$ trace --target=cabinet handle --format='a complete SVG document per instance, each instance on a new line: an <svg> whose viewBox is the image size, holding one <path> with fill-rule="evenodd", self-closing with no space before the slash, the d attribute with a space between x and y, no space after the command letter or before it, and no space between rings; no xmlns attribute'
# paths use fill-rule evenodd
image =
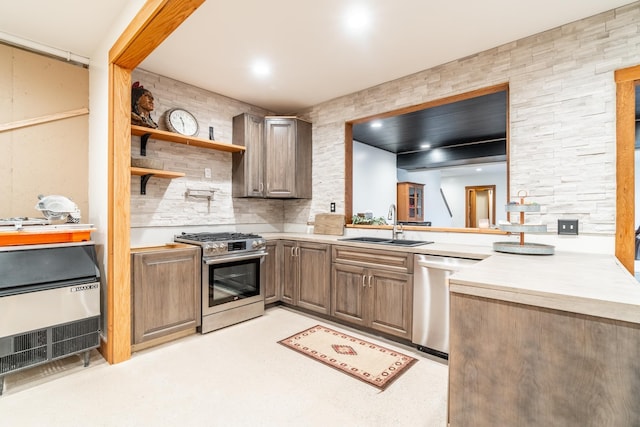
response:
<svg viewBox="0 0 640 427"><path fill-rule="evenodd" d="M371 281L372 283L372 276L368 276L368 284L370 289L372 286Z"/></svg>
<svg viewBox="0 0 640 427"><path fill-rule="evenodd" d="M261 182L259 186L259 192L262 193L264 189L264 184Z"/></svg>
<svg viewBox="0 0 640 427"><path fill-rule="evenodd" d="M293 245L291 248L291 257L294 257L295 255L295 249L296 249Z"/></svg>
<svg viewBox="0 0 640 427"><path fill-rule="evenodd" d="M366 287L366 282L365 284L366 278L368 276L363 275L362 278L362 282L363 288Z"/></svg>

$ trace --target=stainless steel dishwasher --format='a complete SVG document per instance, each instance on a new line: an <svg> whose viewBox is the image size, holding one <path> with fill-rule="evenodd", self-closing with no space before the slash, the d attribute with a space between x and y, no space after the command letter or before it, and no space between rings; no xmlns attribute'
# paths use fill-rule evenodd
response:
<svg viewBox="0 0 640 427"><path fill-rule="evenodd" d="M480 261L478 260L461 258L415 254L414 259L413 325L412 332L412 342L417 345L417 349L448 359L449 347L449 299L448 278L453 273Z"/></svg>

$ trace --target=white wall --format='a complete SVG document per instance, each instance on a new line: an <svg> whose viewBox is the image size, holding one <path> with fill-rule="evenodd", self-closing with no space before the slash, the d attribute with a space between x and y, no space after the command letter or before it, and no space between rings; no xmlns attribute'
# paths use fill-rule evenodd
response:
<svg viewBox="0 0 640 427"><path fill-rule="evenodd" d="M111 24L109 33L105 35L102 43L91 56L89 65L90 109L89 132L89 218L98 230L93 233L94 240L101 245L106 244L107 237L108 213L108 130L109 116L108 112L109 104L108 99L109 77L109 51L124 30L144 4L145 0L130 0L117 19Z"/></svg>
<svg viewBox="0 0 640 427"><path fill-rule="evenodd" d="M506 167L504 172L486 172L471 174L448 176L447 169L411 171L398 170L398 180L425 184L425 221L431 221L433 227L451 227L460 228L465 227L465 186L496 185L496 222L502 219L506 219L506 214L503 207L507 202L506 185ZM441 187L453 216L450 216L440 193Z"/></svg>
<svg viewBox="0 0 640 427"><path fill-rule="evenodd" d="M396 158L395 154L353 141L353 163L360 166L353 168L353 214L371 211L374 217L387 217L390 205L396 203L396 185L397 181Z"/></svg>
<svg viewBox="0 0 640 427"><path fill-rule="evenodd" d="M95 242L98 258L103 261L100 266L102 277L102 294L103 332L108 324L106 305L106 269L108 255L106 250L108 231L108 129L109 117L108 113L109 103L108 91L109 85L108 72L109 58L108 53L114 43L145 2L144 0L130 0L118 19L114 20L100 47L91 55L89 67L89 106L90 111L89 124L89 220L97 230L92 233L92 238Z"/></svg>

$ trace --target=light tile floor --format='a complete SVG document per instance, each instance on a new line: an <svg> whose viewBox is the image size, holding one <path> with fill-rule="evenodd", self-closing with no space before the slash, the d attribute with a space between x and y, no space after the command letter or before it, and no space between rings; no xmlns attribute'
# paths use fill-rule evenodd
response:
<svg viewBox="0 0 640 427"><path fill-rule="evenodd" d="M83 369L80 358L76 356L5 377L5 393L0 398L0 425L61 427L84 426L330 426L446 426L447 364L444 360L421 353L415 349L282 307L268 309L264 316L204 335L195 335L137 353L127 362L111 366L95 351L90 366ZM416 357L420 360L386 389L382 391L280 345L277 341L320 323Z"/></svg>

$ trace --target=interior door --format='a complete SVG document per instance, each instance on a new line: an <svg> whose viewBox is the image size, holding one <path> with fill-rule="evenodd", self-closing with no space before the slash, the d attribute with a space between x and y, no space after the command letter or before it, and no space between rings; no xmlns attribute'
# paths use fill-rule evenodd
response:
<svg viewBox="0 0 640 427"><path fill-rule="evenodd" d="M496 185L487 185L485 186L469 186L465 187L466 209L465 227L474 228L488 228L495 223L495 201Z"/></svg>
<svg viewBox="0 0 640 427"><path fill-rule="evenodd" d="M465 220L465 227L473 228L477 227L476 222L477 215L476 208L476 190L472 188L466 188L466 208L465 210L467 213Z"/></svg>

